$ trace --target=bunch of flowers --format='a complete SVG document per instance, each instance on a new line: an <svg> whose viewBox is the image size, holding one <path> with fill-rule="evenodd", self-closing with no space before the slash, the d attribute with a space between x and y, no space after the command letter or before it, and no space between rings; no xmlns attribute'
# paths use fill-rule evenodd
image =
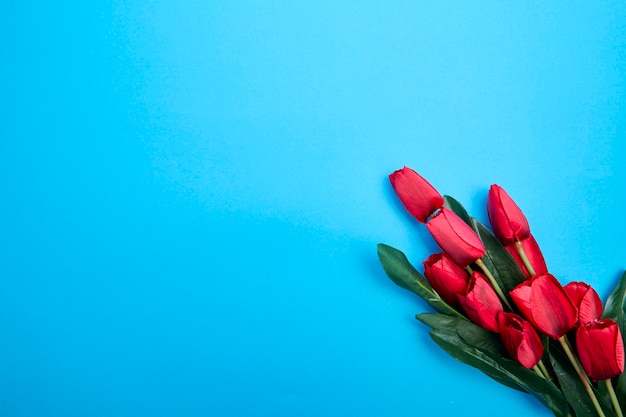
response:
<svg viewBox="0 0 626 417"><path fill-rule="evenodd" d="M443 252L429 256L424 262L424 276L412 266L402 252L384 244L378 244L379 258L386 273L395 283L423 298L437 313L418 314L416 318L431 328L430 335L437 344L457 360L475 367L502 384L532 394L559 417L623 417L626 406L626 377L622 376L624 369L624 338L626 323L626 272L604 305L596 291L585 282L571 282L564 286L550 273L524 214L502 187L492 184L488 194L487 207L488 217L493 231L468 214L459 202L448 196L443 196L429 183L412 169L405 167L389 175L393 188L408 212L426 227Z"/></svg>

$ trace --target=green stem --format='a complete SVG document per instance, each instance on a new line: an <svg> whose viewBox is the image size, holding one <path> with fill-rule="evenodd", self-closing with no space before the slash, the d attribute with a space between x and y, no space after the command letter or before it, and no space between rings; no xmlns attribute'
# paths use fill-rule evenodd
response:
<svg viewBox="0 0 626 417"><path fill-rule="evenodd" d="M597 412L598 416L602 417L606 417L591 387L590 381L588 377L584 371L578 359L574 354L572 350L569 342L565 335L558 339L560 343L582 382Z"/></svg>
<svg viewBox="0 0 626 417"><path fill-rule="evenodd" d="M545 376L545 379L551 381L552 379L548 370L545 366L542 360L541 359L538 363L538 365L541 370Z"/></svg>
<svg viewBox="0 0 626 417"><path fill-rule="evenodd" d="M519 255L531 278L535 275L535 271L526 255L524 250L520 241L515 241L516 248Z"/></svg>
<svg viewBox="0 0 626 417"><path fill-rule="evenodd" d="M497 294L500 298L506 305L511 312L513 310L506 297L499 286L494 277L486 266L481 259L477 259L475 263L476 263L487 277Z"/></svg>
<svg viewBox="0 0 626 417"><path fill-rule="evenodd" d="M610 379L608 379L604 381L611 399L612 404L615 410L618 417L624 417L619 403L615 392Z"/></svg>
<svg viewBox="0 0 626 417"><path fill-rule="evenodd" d="M546 379L545 375L544 374L536 364L532 369L534 372L544 379Z"/></svg>

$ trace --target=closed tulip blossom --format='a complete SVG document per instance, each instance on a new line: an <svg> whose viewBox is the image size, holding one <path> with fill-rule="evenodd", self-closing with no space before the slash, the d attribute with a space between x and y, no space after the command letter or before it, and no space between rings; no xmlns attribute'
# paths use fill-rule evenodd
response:
<svg viewBox="0 0 626 417"><path fill-rule="evenodd" d="M441 249L451 257L458 266L465 267L474 262L485 254L485 248L482 242L473 229L451 210L446 207L444 207L425 225Z"/></svg>
<svg viewBox="0 0 626 417"><path fill-rule="evenodd" d="M571 282L564 286L564 289L567 295L578 310L578 324L583 325L589 323L600 318L601 317L603 308L601 299L595 290L588 284L581 282Z"/></svg>
<svg viewBox="0 0 626 417"><path fill-rule="evenodd" d="M525 274L530 277L536 274L547 272L545 262L536 241L530 232L530 228L527 219L519 207L511 198L502 187L494 184L490 187L487 202L487 208L489 221L497 238L515 259Z"/></svg>
<svg viewBox="0 0 626 417"><path fill-rule="evenodd" d="M530 229L526 218L520 209L502 187L495 184L490 187L487 202L488 217L496 236L504 246L516 241L520 241L530 236Z"/></svg>
<svg viewBox="0 0 626 417"><path fill-rule="evenodd" d="M524 317L533 324L536 329L555 339L559 339L575 326L577 319L577 310L556 278L550 274L544 273L527 280L515 287L509 294Z"/></svg>
<svg viewBox="0 0 626 417"><path fill-rule="evenodd" d="M426 223L427 219L437 210L442 207L444 202L442 197L438 191L427 181L411 168L405 167L396 171L389 175L390 182L400 200L408 212L417 219L420 223Z"/></svg>
<svg viewBox="0 0 626 417"><path fill-rule="evenodd" d="M533 235L531 234L526 238L518 242L519 243L534 274L531 273L521 256L518 247L518 243L512 243L504 246L506 249L512 256L525 274L529 277L535 274L542 274L548 272L547 266L542 253Z"/></svg>
<svg viewBox="0 0 626 417"><path fill-rule="evenodd" d="M576 336L576 343L579 357L584 369L588 376L594 380L607 380L615 376L622 374L624 370L624 349L623 340L618 326L612 319L604 319L595 321L580 326L577 331Z"/></svg>
<svg viewBox="0 0 626 417"><path fill-rule="evenodd" d="M503 312L498 315L498 323L500 336L506 350L511 357L526 368L531 369L536 366L542 357L544 349L540 337L530 323L514 313Z"/></svg>
<svg viewBox="0 0 626 417"><path fill-rule="evenodd" d="M458 296L459 302L471 321L488 330L495 332L499 332L499 326L497 318L499 313L503 312L503 307L497 294L483 275L475 271L470 279L466 294Z"/></svg>
<svg viewBox="0 0 626 417"><path fill-rule="evenodd" d="M455 264L453 260L445 253L432 254L424 263L424 274L437 293L441 296L444 301L451 305L458 305L458 301L457 297L459 294L464 295L467 289L469 278L468 273L462 268Z"/></svg>

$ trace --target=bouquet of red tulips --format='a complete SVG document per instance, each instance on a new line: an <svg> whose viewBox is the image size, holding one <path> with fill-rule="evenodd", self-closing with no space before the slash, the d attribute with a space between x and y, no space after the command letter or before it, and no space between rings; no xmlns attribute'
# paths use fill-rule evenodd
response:
<svg viewBox="0 0 626 417"><path fill-rule="evenodd" d="M623 417L626 409L626 376L622 376L624 368L624 338L626 323L626 272L604 305L593 287L583 282L571 282L564 286L549 272L539 247L531 233L527 219L516 204L500 185L492 185L488 194L487 208L489 221L493 231L469 215L459 202L448 196L443 197L434 187L412 169L405 167L389 175L392 185L406 210L426 227L442 251L424 260L424 276L413 267L402 252L384 244L378 244L378 254L385 272L396 284L422 297L437 313L418 314L416 318L431 328L430 336L444 350L459 361L475 367L502 384L532 394L559 417Z"/></svg>

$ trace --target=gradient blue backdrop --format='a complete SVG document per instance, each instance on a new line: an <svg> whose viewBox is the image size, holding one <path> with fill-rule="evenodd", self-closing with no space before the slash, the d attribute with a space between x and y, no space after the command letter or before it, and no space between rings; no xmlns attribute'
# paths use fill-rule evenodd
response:
<svg viewBox="0 0 626 417"><path fill-rule="evenodd" d="M295 1L2 1L0 11L0 415L13 417L154 416L455 416L550 415L533 398L508 389L443 354L412 315L428 309L423 302L391 284L377 263L375 243L384 242L401 249L418 265L436 247L397 202L385 176L405 164L418 170L443 192L462 200L475 216L484 220L486 191L494 181L505 187L526 213L550 267L562 281L587 280L605 297L624 268L626 152L626 9L623 2L531 2Z"/></svg>

